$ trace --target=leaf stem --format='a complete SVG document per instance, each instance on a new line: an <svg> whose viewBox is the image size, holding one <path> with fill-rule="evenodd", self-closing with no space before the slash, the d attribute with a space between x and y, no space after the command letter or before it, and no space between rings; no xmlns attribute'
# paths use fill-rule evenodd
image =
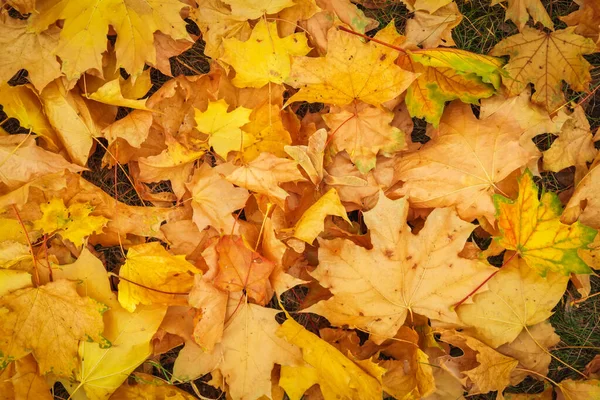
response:
<svg viewBox="0 0 600 400"><path fill-rule="evenodd" d="M18 210L15 204L12 204L12 207L23 230L26 238L33 261L34 275L34 279L36 286L40 286L40 279L37 262L34 252L33 247L26 228L22 220Z"/></svg>
<svg viewBox="0 0 600 400"><path fill-rule="evenodd" d="M517 253L518 252L515 252L504 262L502 266L495 271L466 296L461 300L452 306L452 310L457 308L464 303L467 299L473 295L492 278L506 265L514 258Z"/></svg>
<svg viewBox="0 0 600 400"><path fill-rule="evenodd" d="M524 326L525 331L526 331L535 344L544 352L552 358L571 370L580 375L585 379L589 379L589 377L575 368L554 355L537 341L527 327L528 326Z"/></svg>
<svg viewBox="0 0 600 400"><path fill-rule="evenodd" d="M367 35L356 32L343 26L337 26L338 29L343 31L363 38L376 43L393 49L405 54L408 53L403 49L397 46L387 43L375 38L367 36Z"/></svg>
<svg viewBox="0 0 600 400"><path fill-rule="evenodd" d="M128 279L116 274L112 272L108 272L108 276L113 276L121 280L127 281L127 282L146 289L149 290L165 294L176 295L187 295L190 293L188 292L172 292L164 291L146 286L137 282Z"/></svg>

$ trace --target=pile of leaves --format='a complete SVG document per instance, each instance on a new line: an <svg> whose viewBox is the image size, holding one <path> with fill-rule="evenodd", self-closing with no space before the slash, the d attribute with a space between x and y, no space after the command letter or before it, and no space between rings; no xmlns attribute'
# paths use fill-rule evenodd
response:
<svg viewBox="0 0 600 400"><path fill-rule="evenodd" d="M557 28L539 0L508 0L506 19L517 26L486 55L456 48L451 30L465 22L456 3L448 0L404 0L400 34L394 20L385 26L367 15L387 6L374 1L314 0L0 0L0 104L5 115L0 134L0 399L52 399L59 387L73 399L229 398L352 399L455 399L496 392L496 399L600 399L600 356L579 370L550 351L561 341L549 320L570 284L579 293L574 306L594 297L589 279L600 266L600 157L583 104L593 93L588 56L600 51L600 8L595 0L579 0ZM543 189L543 178L555 173L567 182L560 194ZM551 361L575 375L559 381L547 377ZM515 394L512 386L538 380L538 393ZM192 53L201 54L203 63L186 63Z"/></svg>

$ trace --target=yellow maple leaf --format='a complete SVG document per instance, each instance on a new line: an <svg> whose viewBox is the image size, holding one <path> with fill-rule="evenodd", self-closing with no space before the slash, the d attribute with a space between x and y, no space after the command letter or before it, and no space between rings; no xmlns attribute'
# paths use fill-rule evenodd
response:
<svg viewBox="0 0 600 400"><path fill-rule="evenodd" d="M68 162L61 155L45 150L41 147L37 146L34 137L23 134L0 136L0 181L10 189L15 189L41 176L62 171L66 169L73 172L80 172L84 170L82 167Z"/></svg>
<svg viewBox="0 0 600 400"><path fill-rule="evenodd" d="M251 35L247 41L241 41L235 38L228 38L223 40L224 53L221 60L231 65L236 70L236 75L231 82L238 87L261 87L270 82L280 84L287 80L290 74L291 56L302 56L308 53L310 49L307 44L305 33L295 33L281 39L277 32L277 24L273 22L266 22L261 18L253 29Z"/></svg>
<svg viewBox="0 0 600 400"><path fill-rule="evenodd" d="M304 181L305 179L297 168L296 162L284 158L280 158L268 153L263 153L258 157L247 165L241 166L232 171L226 178L229 182L252 191L269 196L274 202L283 206L283 204L288 195L286 191L279 186L279 183Z"/></svg>
<svg viewBox="0 0 600 400"><path fill-rule="evenodd" d="M116 121L102 130L102 133L110 145L119 139L123 140L133 147L139 149L144 141L148 138L149 132L153 121L152 112L141 110L134 110L122 119Z"/></svg>
<svg viewBox="0 0 600 400"><path fill-rule="evenodd" d="M243 151L244 148L249 146L254 142L254 138L250 135L239 129L250 121L249 117L253 110L243 107L237 107L228 113L229 104L223 99L217 101L209 101L207 109L203 112L195 108L195 119L198 131L209 135L209 144L219 156L226 160L230 151Z"/></svg>
<svg viewBox="0 0 600 400"><path fill-rule="evenodd" d="M215 269L217 273L214 279L214 286L222 290L230 292L243 292L250 298L254 300L257 304L264 305L268 303L272 296L273 292L269 278L275 267L275 264L247 246L241 237L227 235L220 238L214 247L218 256L217 265Z"/></svg>
<svg viewBox="0 0 600 400"><path fill-rule="evenodd" d="M271 372L275 364L295 366L302 364L302 356L299 348L276 335L279 325L275 319L279 311L249 303L243 298L231 296L227 306L227 322L221 342L215 346L212 352L204 352L199 346L188 342L180 352L174 366L173 374L175 378L182 380L192 380L209 372L221 372L228 387L228 394L233 399L248 400L261 398L261 396L270 397L272 388Z"/></svg>
<svg viewBox="0 0 600 400"><path fill-rule="evenodd" d="M452 2L431 13L423 11L416 11L413 17L407 21L406 28L406 33L407 41L411 42L424 48L435 48L439 46L454 46L456 45L452 37L452 29L460 24L462 16L456 3Z"/></svg>
<svg viewBox="0 0 600 400"><path fill-rule="evenodd" d="M235 187L217 172L207 164L202 164L195 172L190 182L185 184L192 196L193 220L200 231L208 226L212 226L220 232L227 234L231 234L234 230L236 221L232 214L234 211L243 209L249 196L247 189Z"/></svg>
<svg viewBox="0 0 600 400"><path fill-rule="evenodd" d="M29 29L38 32L44 31L48 26L59 20L65 21L55 53L62 60L62 70L68 79L78 78L82 73L90 69L102 70L102 54L107 48L106 36L110 25L116 30L119 39L115 45L117 59L116 68L122 67L135 77L141 74L146 62L152 65L156 65L156 51L154 45L154 32L160 31L176 40L189 38L184 23L179 12L185 5L178 0L84 0L75 2L68 0L52 0L38 3L37 12L32 15L29 22Z"/></svg>
<svg viewBox="0 0 600 400"><path fill-rule="evenodd" d="M251 161L257 158L261 153L266 152L270 153L278 157L286 157L284 147L293 143L290 134L283 125L281 108L277 105L265 102L253 110L250 116L251 121L242 128L244 132L251 134L254 139L252 144L245 149L243 155L245 161Z"/></svg>
<svg viewBox="0 0 600 400"><path fill-rule="evenodd" d="M547 375L549 371L549 366L552 358L548 350L559 343L561 339L555 332L551 324L547 320L529 327L521 332L513 342L501 346L497 349L500 353L518 360L521 368L513 371L511 375L511 385L516 385L523 381L529 374L528 370L536 372L542 375ZM546 400L553 400L551 398Z"/></svg>
<svg viewBox="0 0 600 400"><path fill-rule="evenodd" d="M408 155L399 160L396 169L399 179L405 182L400 190L401 194L408 195L411 206L419 208L456 206L460 216L466 220L472 220L483 216L493 222L495 211L491 195L501 190L501 182L516 170L539 156L537 149L524 148L521 142L521 134L532 128L537 128L538 121L530 119L521 120L518 115L531 109L531 105L526 97L518 97L517 101L521 110L515 111L510 104L496 108L493 113L486 112L486 105L482 105L480 117L489 113L486 118L478 119L474 116L470 106L457 101L450 104L445 110L435 137L418 151Z"/></svg>
<svg viewBox="0 0 600 400"><path fill-rule="evenodd" d="M27 272L19 270L0 269L0 296L4 296L14 291L28 287L32 286L31 275Z"/></svg>
<svg viewBox="0 0 600 400"><path fill-rule="evenodd" d="M81 246L84 242L84 238L95 233L100 233L109 220L102 216L90 216L94 209L89 203L73 203L67 209L62 198L53 198L47 203L40 205L40 209L42 213L42 217L34 222L34 228L41 230L44 234L56 233L61 235L63 239L67 239L77 246Z"/></svg>
<svg viewBox="0 0 600 400"><path fill-rule="evenodd" d="M90 109L91 105L87 103L76 88L70 90L63 80L57 79L46 86L40 95L45 113L72 161L77 164L83 166L87 165L87 160L95 138L101 135L101 130L97 122L93 117Z"/></svg>
<svg viewBox="0 0 600 400"><path fill-rule="evenodd" d="M222 43L224 38L230 38L234 37L241 40L247 40L252 31L249 21L245 18L240 18L233 15L229 6L220 0L207 0L202 3L202 7L192 9L190 13L190 18L194 20L197 24L202 33L203 39L206 43L204 50L205 55L214 59L219 59L223 53L223 48Z"/></svg>
<svg viewBox="0 0 600 400"><path fill-rule="evenodd" d="M60 65L53 51L58 43L60 30L54 25L43 32L29 32L27 28L27 21L7 17L0 20L0 46L3 50L0 54L0 82L6 82L21 69L27 69L29 79L35 88L40 92L49 82L61 76Z"/></svg>
<svg viewBox="0 0 600 400"><path fill-rule="evenodd" d="M547 33L531 28L525 27L520 34L513 35L503 40L494 47L490 54L497 56L507 55L512 58L504 68L509 74L502 79L510 94L515 95L521 93L530 82L535 86L535 92L532 97L533 101L543 105L551 113L563 105L565 101L562 89L562 80L566 81L574 91L586 91L591 80L590 65L582 56L596 51L596 45L591 39L585 38L574 33L575 28L571 27L563 30Z"/></svg>
<svg viewBox="0 0 600 400"><path fill-rule="evenodd" d="M58 150L60 142L55 131L43 111L39 98L30 85L11 86L4 83L0 83L0 103L8 117L15 118L19 120L21 126L27 129L31 129L32 132L41 136L44 141L48 145L48 149L54 151Z"/></svg>
<svg viewBox="0 0 600 400"><path fill-rule="evenodd" d="M459 219L455 211L449 208L435 209L426 220L425 226L414 236L407 225L408 205L406 198L391 201L380 190L378 204L372 209L364 213L364 220L370 231L373 248L368 250L345 239L319 240L319 265L311 274L323 286L329 289L333 294L332 298L318 303L305 310L325 316L333 324L339 326L346 325L371 332L371 339L378 343L394 336L410 312L448 322L458 322L458 317L450 307L465 296L472 287L472 282L482 281L495 269L475 260L464 259L458 256L474 226ZM391 220L390 215L397 216Z"/></svg>
<svg viewBox="0 0 600 400"><path fill-rule="evenodd" d="M114 400L151 399L180 400L196 400L197 398L174 385L172 385L152 375L138 372L132 375L134 383L125 382L110 398Z"/></svg>
<svg viewBox="0 0 600 400"><path fill-rule="evenodd" d="M516 200L512 200L500 195L494 195L494 203L497 211L498 225L501 234L497 239L498 243L506 249L513 250L532 268L544 277L548 271L556 272L566 275L573 273L591 273L591 268L578 256L578 249L583 248L593 241L598 231L578 222L568 225L561 223L560 218L562 210L562 206L557 194L550 192L544 192L538 200L538 188L534 181L531 172L527 170L519 180L519 193Z"/></svg>
<svg viewBox="0 0 600 400"><path fill-rule="evenodd" d="M441 336L441 340L461 349L464 355L458 357L444 356L440 359L440 364L446 369L452 372L456 378L465 382L470 394L481 393L486 393L492 391L503 391L510 383L510 378L511 374L518 365L518 361L510 357L505 356L480 341L461 332L453 331L444 331Z"/></svg>
<svg viewBox="0 0 600 400"><path fill-rule="evenodd" d="M600 17L600 6L596 0L579 0L575 2L580 8L566 16L558 17L569 26L576 26L575 33L590 38L596 42L598 50L600 50L600 25L598 21Z"/></svg>
<svg viewBox="0 0 600 400"><path fill-rule="evenodd" d="M76 283L63 280L59 280L36 288L23 288L0 298L0 310L4 310L0 325L0 367L5 367L10 361L19 359L32 352L38 362L41 375L51 372L58 376L70 377L76 365L78 343L90 339L105 345L109 344L102 337L103 326L102 313L106 311L106 306L88 297L80 297L75 289Z"/></svg>
<svg viewBox="0 0 600 400"><path fill-rule="evenodd" d="M193 170L194 163L205 154L204 149L191 149L177 141L173 139L167 138L166 143L168 147L156 156L142 157L138 160L140 171L138 179L143 182L159 182L163 180L169 180L177 198L181 198L185 193L185 184L188 180Z"/></svg>
<svg viewBox="0 0 600 400"><path fill-rule="evenodd" d="M134 312L138 304L150 305L155 304L167 304L176 303L176 293L186 294L192 288L195 275L202 272L185 260L185 256L175 256L171 254L158 242L151 242L129 247L125 263L120 268L119 275L125 279L120 280L118 287L118 301L127 311Z"/></svg>
<svg viewBox="0 0 600 400"><path fill-rule="evenodd" d="M326 56L317 58L309 57L294 57L291 73L286 82L300 90L289 99L287 104L297 101L322 102L338 105L345 105L357 100L377 106L394 98L407 89L417 75L402 69L394 64L398 54L397 50L373 42L365 43L358 37L336 29L330 29L328 33L328 46ZM391 35L390 31L395 29L392 24L387 28L377 33L375 39L386 38Z"/></svg>
<svg viewBox="0 0 600 400"><path fill-rule="evenodd" d="M338 216L351 223L347 216L346 211L340 200L336 189L333 188L329 190L305 211L294 227L294 237L304 241L311 245L319 234L324 230L324 218L329 215L333 215Z"/></svg>
<svg viewBox="0 0 600 400"><path fill-rule="evenodd" d="M267 14L274 14L286 8L294 5L294 0L224 0L223 3L228 4L231 8L232 17L243 19L256 19Z"/></svg>
<svg viewBox="0 0 600 400"><path fill-rule="evenodd" d="M540 0L492 0L491 4L492 6L507 1L508 5L506 12L505 20L512 20L518 27L519 31L523 31L526 24L529 21L530 15L533 19L534 23L541 22L546 28L553 29L554 26L551 19Z"/></svg>
<svg viewBox="0 0 600 400"><path fill-rule="evenodd" d="M404 149L406 145L403 132L399 129L390 125L394 117L394 113L364 104L360 103L342 108L338 107L331 108L328 114L323 115L324 120L331 130L331 144L339 151L346 151L361 173L366 174L376 166L376 156L380 153L391 156L396 152Z"/></svg>
<svg viewBox="0 0 600 400"><path fill-rule="evenodd" d="M581 180L575 189L572 196L566 206L560 221L570 224L578 220L582 223L596 229L600 229L600 195L599 191L600 187L598 183L600 180L600 164L596 158L587 174Z"/></svg>
<svg viewBox="0 0 600 400"><path fill-rule="evenodd" d="M28 399L45 400L53 400L54 396L51 393L50 387L45 377L39 375L38 370L38 365L33 355L29 355L8 366L0 375L0 392L3 396L3 400L24 400Z"/></svg>
<svg viewBox="0 0 600 400"><path fill-rule="evenodd" d="M568 277L551 272L544 278L527 266L522 259L513 259L510 263L504 266L488 283L489 290L475 295L473 299L473 304L464 304L457 308L457 314L464 323L475 328L479 338L492 347L496 348L503 344L512 342L522 331L549 318L555 305L560 301L568 283Z"/></svg>
<svg viewBox="0 0 600 400"><path fill-rule="evenodd" d="M54 272L54 277L78 282L77 291L81 296L90 296L108 306L109 310L103 315L105 326L103 336L112 343L111 347L101 346L97 343L87 342L80 343L79 350L80 362L75 371L75 379L67 384L63 383L71 395L75 397L83 395L77 392L83 389L89 400L99 400L108 398L127 378L134 369L146 360L152 351L151 339L158 328L166 312L167 306L138 307L132 314L121 307L111 289L106 270L101 261L84 248L76 262L62 266Z"/></svg>
<svg viewBox="0 0 600 400"><path fill-rule="evenodd" d="M351 361L337 349L314 334L308 331L290 317L277 329L277 335L284 338L289 342L301 348L304 359L308 365L296 367L282 366L280 384L292 400L300 400L304 392L314 384L319 384L323 396L326 400L337 399L381 399L383 395L381 381L367 372L356 364ZM378 368L382 374L386 370L376 365L371 365L373 369Z"/></svg>
<svg viewBox="0 0 600 400"><path fill-rule="evenodd" d="M94 92L87 96L89 99L97 101L101 103L117 106L125 107L142 110L150 110L145 106L146 100L138 100L134 98L126 98L121 86L121 79L119 78L107 82L101 86Z"/></svg>
<svg viewBox="0 0 600 400"><path fill-rule="evenodd" d="M593 379L576 381L571 379L565 379L559 383L557 400L568 400L591 399L600 398L600 379Z"/></svg>
<svg viewBox="0 0 600 400"><path fill-rule="evenodd" d="M552 144L550 148L543 153L543 161L544 169L551 171L557 172L566 168L573 166L587 171L587 163L593 160L598 152L594 145L594 139L590 129L590 125L585 114L585 112L581 106L577 106L574 110L572 114L568 115L566 120L562 126L557 138Z"/></svg>

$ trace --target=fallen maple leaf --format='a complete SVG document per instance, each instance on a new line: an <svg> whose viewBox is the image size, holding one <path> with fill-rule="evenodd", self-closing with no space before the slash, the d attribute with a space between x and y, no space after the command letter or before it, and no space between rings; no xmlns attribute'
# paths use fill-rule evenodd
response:
<svg viewBox="0 0 600 400"><path fill-rule="evenodd" d="M94 209L89 203L73 203L67 208L64 204L63 200L59 198L53 198L48 203L40 205L40 210L43 216L38 220L34 221L34 229L39 229L45 234L50 234L55 233L61 235L62 238L70 241L77 247L81 246L84 242L85 238L95 233L100 233L102 229L107 223L108 219L102 216L90 216Z"/></svg>
<svg viewBox="0 0 600 400"><path fill-rule="evenodd" d="M194 275L202 272L186 261L184 256L173 256L156 241L129 247L126 260L119 270L119 276L124 278L119 282L118 301L128 312L133 312L138 304L150 305L155 304L170 304L176 302L176 294L184 295L193 287Z"/></svg>
<svg viewBox="0 0 600 400"><path fill-rule="evenodd" d="M239 18L244 20L251 19L256 19L263 16L265 14L274 14L286 8L294 5L294 0L225 0L223 2L231 7L232 14L235 18Z"/></svg>
<svg viewBox="0 0 600 400"><path fill-rule="evenodd" d="M119 387L117 391L111 396L111 400L151 399L149 398L158 399L187 400L195 400L196 397L179 388L164 381L152 375L138 372L132 375L135 380L133 383L126 383Z"/></svg>
<svg viewBox="0 0 600 400"><path fill-rule="evenodd" d="M31 354L8 366L0 375L0 390L6 400L19 399L28 399L51 400L54 398L50 392L50 388L45 378L39 374L39 369L36 360Z"/></svg>
<svg viewBox="0 0 600 400"><path fill-rule="evenodd" d="M300 90L289 99L287 104L297 101L320 102L330 103L336 105L345 105L357 100L377 106L394 98L407 89L410 84L417 76L412 73L404 70L393 64L398 55L397 50L372 42L364 43L357 37L335 29L331 29L328 34L328 47L326 56L317 58L307 57L296 57L293 61L291 73L286 82ZM377 39L395 29L391 24L388 28L379 32L375 37Z"/></svg>
<svg viewBox="0 0 600 400"><path fill-rule="evenodd" d="M573 223L577 221L596 229L600 229L600 197L598 194L598 183L600 179L600 164L596 158L587 174L584 176L576 187L571 198L567 204L561 218L561 222L569 224Z"/></svg>
<svg viewBox="0 0 600 400"><path fill-rule="evenodd" d="M139 149L144 141L148 138L153 119L151 111L138 110L134 110L122 119L116 121L102 130L102 133L108 141L109 145L118 140L119 139L125 140L130 145Z"/></svg>
<svg viewBox="0 0 600 400"><path fill-rule="evenodd" d="M535 271L528 267L523 259L514 259L501 268L488 283L489 290L474 296L472 304L462 304L456 311L460 319L469 326L475 327L478 338L495 348L507 343L513 342L523 330L528 332L528 328L544 321L552 315L552 309L561 299L569 280L566 276L553 272L548 272L547 277L542 277Z"/></svg>
<svg viewBox="0 0 600 400"><path fill-rule="evenodd" d="M211 353L203 352L198 346L188 343L180 353L175 363L173 374L176 378L183 380L189 380L215 370L220 371L228 385L230 394L233 398L243 400L257 399L263 396L271 397L271 371L275 364L296 366L301 364L302 357L299 349L276 335L279 325L274 318L279 310L269 309L253 304L248 303L242 298L230 298L227 309L226 325L221 343L215 346Z"/></svg>
<svg viewBox="0 0 600 400"><path fill-rule="evenodd" d="M582 56L596 51L596 47L592 40L585 38L574 33L574 27L549 33L545 33L525 26L521 33L508 37L496 45L490 54L497 56L507 55L512 58L504 68L509 74L501 78L511 96L521 93L530 82L535 86L535 92L532 97L533 101L543 105L551 113L563 105L565 101L562 89L562 80L566 81L574 91L586 91L591 79L589 70L590 65Z"/></svg>
<svg viewBox="0 0 600 400"><path fill-rule="evenodd" d="M68 79L78 78L82 73L90 69L102 70L101 55L107 48L106 35L110 24L117 32L119 39L115 46L117 61L116 68L122 67L135 77L141 74L145 63L156 64L156 51L154 45L154 32L160 31L176 39L188 39L184 21L178 12L185 6L178 0L149 0L145 1L135 0L102 0L94 4L88 0L77 2L66 0L53 0L38 3L36 11L29 20L29 29L36 32L42 32L50 25L59 20L64 20L64 25L61 32L58 46L53 52L62 59L62 70Z"/></svg>
<svg viewBox="0 0 600 400"><path fill-rule="evenodd" d="M242 237L223 236L218 242L215 247L218 257L218 272L214 280L215 287L230 292L239 292L244 291L247 296L255 301L257 304L264 305L269 302L272 296L273 292L270 284L269 277L275 266L272 262L262 256L258 253L248 248L244 243Z"/></svg>
<svg viewBox="0 0 600 400"><path fill-rule="evenodd" d="M596 230L577 222L570 225L566 225L560 222L562 207L557 195L551 192L544 192L538 200L538 186L534 183L532 174L527 170L519 180L519 195L515 201L499 195L494 195L494 203L497 210L498 225L501 235L496 239L500 245L509 250L513 250L533 269L543 276L549 271L557 272L566 275L573 273L590 273L592 269L577 255L578 249L583 248L592 242L597 233Z"/></svg>
<svg viewBox="0 0 600 400"><path fill-rule="evenodd" d="M103 336L113 345L109 347L89 342L81 343L79 347L80 362L75 371L75 381L65 386L72 396L82 396L80 392L82 388L89 399L104 399L110 396L151 353L150 341L164 317L166 310L164 306L139 307L131 313L120 306L116 297L112 292L104 264L85 248L75 263L63 266L55 273L55 277L64 278L79 282L77 290L80 295L90 296L107 305L109 309L103 316L105 325Z"/></svg>
<svg viewBox="0 0 600 400"><path fill-rule="evenodd" d="M596 0L575 0L574 2L579 5L580 8L566 16L562 16L559 18L569 26L575 26L575 33L595 40L598 49L600 49L600 23L598 23L598 19L600 16L600 6Z"/></svg>
<svg viewBox="0 0 600 400"><path fill-rule="evenodd" d="M536 372L541 375L547 375L549 371L549 366L552 359L549 349L559 343L561 339L556 333L552 326L547 320L528 328L520 333L513 342L500 346L497 350L503 354L518 360L519 362L518 368L514 370L511 376L511 385L516 385L523 381L529 374L527 370Z"/></svg>
<svg viewBox="0 0 600 400"><path fill-rule="evenodd" d="M219 156L226 160L229 152L234 151L241 151L253 143L253 138L246 133L242 132L241 127L249 122L249 117L252 111L244 107L238 107L229 112L227 111L229 106L224 99L217 101L208 103L208 108L203 112L195 109L195 120L197 124L197 129L201 132L209 135L209 144Z"/></svg>
<svg viewBox="0 0 600 400"><path fill-rule="evenodd" d="M189 296L189 304L198 310L194 322L193 339L204 351L212 351L217 343L221 342L223 335L227 304L229 295L228 293L219 289L198 274L195 278L195 282Z"/></svg>
<svg viewBox="0 0 600 400"><path fill-rule="evenodd" d="M593 160L598 152L594 145L593 137L591 132L589 123L582 108L578 106L563 124L561 130L558 134L559 137L553 142L550 148L544 152L544 169L556 172L571 166L587 169L587 163Z"/></svg>
<svg viewBox="0 0 600 400"><path fill-rule="evenodd" d="M301 348L303 358L309 366L283 366L281 372L280 385L286 392L291 400L298 400L302 398L305 391L313 385L318 383L325 399L343 398L352 399L358 398L375 400L382 398L382 386L380 381L371 375L362 368L348 359L334 347L305 329L299 324L288 316L287 320L277 329L277 335L284 338L289 342ZM369 368L380 368L379 372L383 374L384 370L373 363Z"/></svg>
<svg viewBox="0 0 600 400"><path fill-rule="evenodd" d="M338 195L336 189L331 189L317 200L310 208L305 211L294 227L294 237L304 241L310 245L324 229L324 218L328 215L334 215L342 218L349 223L351 223L347 216L346 211L341 203Z"/></svg>
<svg viewBox="0 0 600 400"><path fill-rule="evenodd" d="M552 30L554 26L551 19L540 0L506 0L508 2L508 7L506 10L505 20L512 20L518 27L519 31L523 31L526 23L529 21L530 15L535 24L539 22L547 28ZM491 6L504 2L504 0L492 0Z"/></svg>
<svg viewBox="0 0 600 400"><path fill-rule="evenodd" d="M457 99L467 103L476 104L480 99L492 96L495 92L493 85L484 82L478 75L471 73L463 73L453 68L425 66L415 61L408 55L399 56L398 64L403 69L420 74L408 89L405 101L409 112L411 116L424 118L428 122L437 127L442 116L446 102Z"/></svg>
<svg viewBox="0 0 600 400"><path fill-rule="evenodd" d="M474 227L460 220L454 211L448 208L434 210L427 219L425 225L416 236L412 234L406 222L408 203L406 199L390 200L380 191L378 204L371 210L364 213L364 220L370 230L373 249L369 251L345 239L319 240L319 266L310 274L333 293L333 298L318 303L305 310L325 316L331 323L339 326L346 325L365 330L372 334L372 340L379 343L394 336L409 313L416 313L440 320L458 323L458 318L450 307L471 290L472 283L484 279L494 269L477 261L460 258L458 254ZM398 216L391 220L390 215Z"/></svg>
<svg viewBox="0 0 600 400"><path fill-rule="evenodd" d="M6 82L21 69L27 69L29 79L35 88L41 92L48 83L61 76L60 65L53 51L58 44L60 29L53 25L42 32L32 32L28 30L27 22L22 20L10 18L1 18L0 23L0 45L3 50L0 54L0 82Z"/></svg>
<svg viewBox="0 0 600 400"><path fill-rule="evenodd" d="M570 379L566 379L559 383L557 392L558 392L557 400L568 400L591 399L600 397L600 380L596 380L594 379L577 381Z"/></svg>
<svg viewBox="0 0 600 400"><path fill-rule="evenodd" d="M292 144L292 139L289 132L284 125L282 117L286 115L281 109L279 105L270 104L269 102L264 102L253 110L250 117L251 121L243 127L243 131L250 134L253 138L251 144L245 148L243 154L244 160L248 162L254 160L263 152L272 154L278 157L286 157L284 149L286 145Z"/></svg>
<svg viewBox="0 0 600 400"><path fill-rule="evenodd" d="M259 157L248 164L237 168L225 177L229 182L252 191L269 196L277 204L282 205L289 194L279 186L280 183L289 182L296 182L306 180L299 171L295 162L288 159L280 158L268 153L262 153Z"/></svg>
<svg viewBox="0 0 600 400"><path fill-rule="evenodd" d="M510 109L500 109L483 119L476 119L468 105L458 102L453 102L446 108L435 137L419 150L400 159L397 163L396 169L397 177L405 183L398 193L409 196L411 206L420 208L456 206L461 218L468 220L484 217L493 222L495 212L491 196L495 193L501 191L501 182L514 171L523 166L539 154L536 149L524 148L520 143L520 135L537 122L528 120L522 121L513 115ZM523 108L529 106L526 99L521 99Z"/></svg>
<svg viewBox="0 0 600 400"><path fill-rule="evenodd" d="M361 103L355 104L342 108L338 107L331 108L330 113L322 117L331 130L331 144L339 151L346 151L360 172L365 174L376 167L376 156L380 153L390 156L399 151L405 149L404 132L390 125L394 116L392 112L387 111Z"/></svg>
<svg viewBox="0 0 600 400"><path fill-rule="evenodd" d="M166 139L167 148L157 155L138 159L140 170L138 179L143 182L159 182L163 180L170 180L175 194L179 198L184 197L186 185L193 170L195 161L202 157L206 152L202 149L190 149L174 139Z"/></svg>
<svg viewBox="0 0 600 400"><path fill-rule="evenodd" d="M236 210L242 209L245 205L249 195L246 189L235 187L207 164L203 164L195 171L191 181L185 184L192 196L191 204L194 211L193 220L200 231L208 226L212 226L221 232L228 234L234 232L236 221L232 214Z"/></svg>
<svg viewBox="0 0 600 400"><path fill-rule="evenodd" d="M454 46L456 45L452 37L452 29L459 25L462 20L462 16L456 3L452 2L432 13L421 11L416 11L413 17L407 21L406 28L406 40L424 48L435 48L439 46Z"/></svg>
<svg viewBox="0 0 600 400"><path fill-rule="evenodd" d="M469 393L473 394L478 393L486 393L492 391L503 391L510 383L510 376L512 372L518 365L518 361L510 357L505 356L501 354L477 340L460 332L454 331L444 331L441 336L441 340L459 348L463 351L463 355L459 357L444 356L441 362L442 367L448 370L452 373L459 379L468 378L467 386L470 387Z"/></svg>
<svg viewBox="0 0 600 400"><path fill-rule="evenodd" d="M21 126L42 137L43 141L47 144L49 150L53 151L58 150L60 143L59 138L45 115L38 95L30 85L11 86L0 82L0 104L2 104L3 110L9 117L18 119Z"/></svg>
<svg viewBox="0 0 600 400"><path fill-rule="evenodd" d="M80 297L75 290L76 283L61 280L36 288L24 288L2 297L0 305L4 315L0 323L0 348L2 355L0 359L0 366L5 367L10 361L19 359L32 352L39 364L40 374L52 373L62 377L70 377L76 365L77 349L80 341L91 339L106 346L110 344L102 336L103 328L102 313L106 311L106 306L89 297Z"/></svg>
<svg viewBox="0 0 600 400"><path fill-rule="evenodd" d="M310 50L304 33L295 33L282 39L278 35L275 22L266 22L261 18L255 26L249 39L243 42L233 38L223 39L224 52L221 60L231 65L236 70L236 75L231 82L238 87L261 87L270 82L280 84L287 80L290 74L291 56L302 56L307 54Z"/></svg>
<svg viewBox="0 0 600 400"><path fill-rule="evenodd" d="M36 145L34 138L30 136L21 134L21 135L0 136L0 180L9 189L15 189L35 179L44 175L60 172L66 169L76 173L85 169L67 161L61 156L57 154L43 149Z"/></svg>
<svg viewBox="0 0 600 400"><path fill-rule="evenodd" d="M44 112L57 134L72 161L79 165L84 166L86 165L95 137L101 136L101 131L102 127L94 119L89 106L76 88L72 90L68 90L68 88L62 80L58 79L48 84L40 94L40 98L43 104Z"/></svg>

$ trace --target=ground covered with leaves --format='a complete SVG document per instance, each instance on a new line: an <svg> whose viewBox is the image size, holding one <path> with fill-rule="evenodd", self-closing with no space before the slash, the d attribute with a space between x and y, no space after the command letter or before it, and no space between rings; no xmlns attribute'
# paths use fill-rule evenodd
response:
<svg viewBox="0 0 600 400"><path fill-rule="evenodd" d="M455 399L600 400L600 265L600 90L600 4L597 0L559 1L524 0L455 2L447 0L0 0L0 399L327 399Z"/></svg>

